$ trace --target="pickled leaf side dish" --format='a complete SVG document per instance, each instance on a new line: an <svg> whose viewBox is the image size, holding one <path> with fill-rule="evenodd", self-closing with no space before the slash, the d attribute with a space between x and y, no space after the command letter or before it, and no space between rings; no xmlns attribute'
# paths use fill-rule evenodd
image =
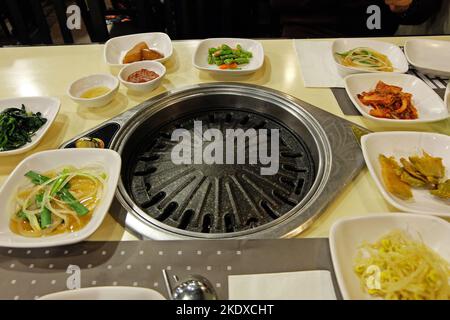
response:
<svg viewBox="0 0 450 320"><path fill-rule="evenodd" d="M0 152L5 151L14 150L19 148L30 142L32 137L47 121L47 119L43 117L40 112L35 113L31 112L27 112L25 107L23 104L21 108L9 108L0 113Z"/></svg>
<svg viewBox="0 0 450 320"><path fill-rule="evenodd" d="M436 190L432 190L429 192L435 196L445 199L450 199L450 178L443 183L439 184L437 189Z"/></svg>
<svg viewBox="0 0 450 320"><path fill-rule="evenodd" d="M380 155L379 159L381 166L382 177L385 185L389 192L402 199L407 200L412 198L413 196L410 185L401 180L399 174L401 172L401 168L397 162L393 157L388 158L384 155Z"/></svg>
<svg viewBox="0 0 450 320"><path fill-rule="evenodd" d="M445 171L441 158L436 158L431 156L427 153L423 151L423 157L413 156L409 157L409 159L413 165L417 168L418 171L426 177L431 183L434 178L438 180L444 177Z"/></svg>
<svg viewBox="0 0 450 320"><path fill-rule="evenodd" d="M379 156L379 160L381 167L381 172L384 184L389 192L401 199L406 200L414 198L410 187L430 190L431 194L442 199L450 199L450 180L445 180L445 168L441 158L432 156L423 150L423 156L411 156L407 159L403 158L400 159L401 167L394 157L387 157L381 154Z"/></svg>
<svg viewBox="0 0 450 320"><path fill-rule="evenodd" d="M419 171L414 167L414 165L406 159L405 158L401 158L400 161L403 166L403 168L406 172L410 178L414 178L421 181L421 186L425 186L427 182L427 181L426 177L423 177ZM419 184L418 180L417 183Z"/></svg>

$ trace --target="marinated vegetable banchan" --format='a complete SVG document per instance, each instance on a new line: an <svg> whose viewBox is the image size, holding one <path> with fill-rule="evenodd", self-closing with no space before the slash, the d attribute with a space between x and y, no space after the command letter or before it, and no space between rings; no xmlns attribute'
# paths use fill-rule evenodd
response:
<svg viewBox="0 0 450 320"><path fill-rule="evenodd" d="M376 86L375 90L368 92L363 92L356 96L363 105L372 107L368 114L378 118L397 119L410 120L418 118L418 112L412 101L412 94L404 92L402 88L397 86L387 84L381 81L379 81Z"/></svg>
<svg viewBox="0 0 450 320"><path fill-rule="evenodd" d="M383 181L388 191L399 198L406 200L413 199L412 188L416 188L427 189L433 195L444 200L450 199L450 179L445 179L445 168L441 158L432 156L423 150L423 156L418 155L400 159L401 166L394 157L387 157L384 155L379 155L379 159L381 167L381 172Z"/></svg>
<svg viewBox="0 0 450 320"><path fill-rule="evenodd" d="M216 48L209 48L208 53L208 63L217 65L221 69L239 69L239 66L246 64L248 64L253 56L253 54L249 51L244 50L238 43L235 49L225 44L223 44Z"/></svg>
<svg viewBox="0 0 450 320"><path fill-rule="evenodd" d="M107 177L102 168L97 166L78 168L69 166L58 170L41 173L30 171L25 174L29 184L19 189L15 199L15 209L11 216L10 227L14 233L28 237L38 237L55 235L62 233L78 231L88 224L91 219L96 207L102 198Z"/></svg>
<svg viewBox="0 0 450 320"><path fill-rule="evenodd" d="M47 121L40 112L35 113L26 110L26 108L23 104L20 108L8 108L1 112L0 113L0 152L5 151L14 150L20 148L26 144L31 142L33 137L36 133Z"/></svg>
<svg viewBox="0 0 450 320"><path fill-rule="evenodd" d="M351 50L344 52L340 53L336 52L335 54L339 62L344 66L357 68L366 71L393 72L394 70L391 62L387 56L373 49L365 47L358 47Z"/></svg>
<svg viewBox="0 0 450 320"><path fill-rule="evenodd" d="M358 250L354 263L354 270L360 281L364 291L375 297L391 300L450 300L450 289L449 285L450 275L450 263L424 244L419 235L417 240L403 230L394 230L373 243L363 243Z"/></svg>

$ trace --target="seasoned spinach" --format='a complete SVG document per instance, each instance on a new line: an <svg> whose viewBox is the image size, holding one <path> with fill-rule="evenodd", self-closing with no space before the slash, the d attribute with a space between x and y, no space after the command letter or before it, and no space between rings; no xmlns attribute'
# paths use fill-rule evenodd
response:
<svg viewBox="0 0 450 320"><path fill-rule="evenodd" d="M22 105L21 109L17 108L10 108L6 109L0 113L0 151L5 151L17 149L21 147L27 143L31 142L31 138L47 121L47 119L43 117L40 112L35 113L31 112L27 112L24 105Z"/></svg>

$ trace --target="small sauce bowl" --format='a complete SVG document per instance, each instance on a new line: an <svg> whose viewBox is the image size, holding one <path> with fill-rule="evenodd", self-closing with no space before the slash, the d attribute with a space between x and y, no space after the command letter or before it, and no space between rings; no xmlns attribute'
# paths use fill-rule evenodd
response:
<svg viewBox="0 0 450 320"><path fill-rule="evenodd" d="M119 73L118 77L121 83L129 89L133 91L148 92L153 90L157 88L160 84L166 73L166 68L161 63L153 61L140 61L124 66ZM159 77L150 81L145 82L141 83L136 83L127 81L128 77L135 72L140 70L145 69L158 73Z"/></svg>
<svg viewBox="0 0 450 320"><path fill-rule="evenodd" d="M69 87L67 93L72 100L77 103L81 106L91 108L96 108L101 107L111 102L117 93L119 86L119 82L117 78L111 75L105 74L97 74L84 77L73 82ZM105 87L111 89L104 94L96 97L90 98L82 98L82 95L89 90L98 87Z"/></svg>

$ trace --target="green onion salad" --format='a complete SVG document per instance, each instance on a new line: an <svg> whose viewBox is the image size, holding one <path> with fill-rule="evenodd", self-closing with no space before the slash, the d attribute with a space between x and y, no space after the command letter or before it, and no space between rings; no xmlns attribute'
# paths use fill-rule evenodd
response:
<svg viewBox="0 0 450 320"><path fill-rule="evenodd" d="M68 166L60 169L42 173L30 171L25 174L29 183L17 191L15 199L16 205L11 217L10 227L13 232L28 237L38 237L78 231L84 227L90 220L95 209L102 197L107 177L102 167L95 165L79 168Z"/></svg>
<svg viewBox="0 0 450 320"><path fill-rule="evenodd" d="M394 70L391 62L387 56L373 49L365 47L360 47L344 52L340 53L336 52L335 54L339 62L343 65L349 67L353 67L364 70L368 71L372 71L393 72Z"/></svg>

